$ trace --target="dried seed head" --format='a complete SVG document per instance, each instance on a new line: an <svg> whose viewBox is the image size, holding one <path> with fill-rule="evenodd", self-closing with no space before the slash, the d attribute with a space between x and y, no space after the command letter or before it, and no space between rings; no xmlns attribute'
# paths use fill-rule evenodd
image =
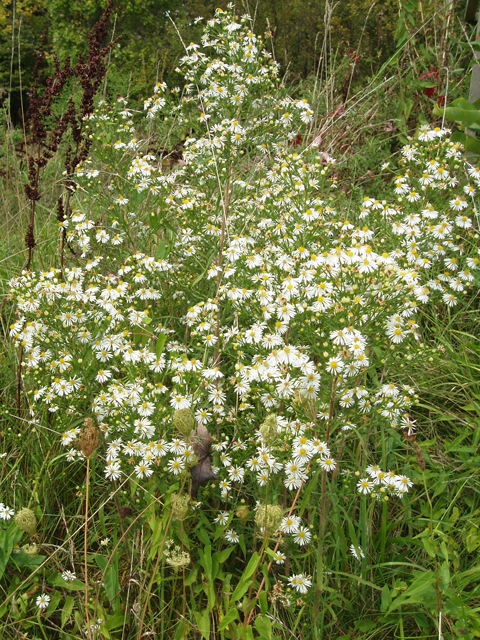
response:
<svg viewBox="0 0 480 640"><path fill-rule="evenodd" d="M283 587L283 583L279 580L273 587L268 597L270 602L273 604L279 601L282 605L286 607L290 606L290 599L288 595L284 593Z"/></svg>
<svg viewBox="0 0 480 640"><path fill-rule="evenodd" d="M269 535L275 532L281 525L283 515L283 511L281 507L277 505L265 504L261 504L256 507L255 520L256 523L264 535Z"/></svg>
<svg viewBox="0 0 480 640"><path fill-rule="evenodd" d="M171 496L171 503L173 515L173 518L176 518L181 521L185 520L188 514L190 501L190 495L182 495L178 493L173 493Z"/></svg>
<svg viewBox="0 0 480 640"><path fill-rule="evenodd" d="M194 418L192 411L188 408L184 409L180 409L175 411L173 415L173 423L180 433L186 437L189 437L195 425Z"/></svg>
<svg viewBox="0 0 480 640"><path fill-rule="evenodd" d="M34 513L31 509L27 508L23 508L15 514L14 519L15 522L20 529L33 536L36 532L36 527L37 523L36 518Z"/></svg>
<svg viewBox="0 0 480 640"><path fill-rule="evenodd" d="M277 438L278 431L277 430L277 417L273 414L269 414L266 418L264 422L260 426L260 431L262 439L266 446L271 446Z"/></svg>
<svg viewBox="0 0 480 640"><path fill-rule="evenodd" d="M134 513L133 509L131 507L121 505L118 509L118 511L120 518L125 519L123 518L131 517Z"/></svg>
<svg viewBox="0 0 480 640"><path fill-rule="evenodd" d="M84 427L81 433L79 442L81 450L86 458L90 458L95 450L98 444L98 428L94 424L92 418L86 418L84 422Z"/></svg>

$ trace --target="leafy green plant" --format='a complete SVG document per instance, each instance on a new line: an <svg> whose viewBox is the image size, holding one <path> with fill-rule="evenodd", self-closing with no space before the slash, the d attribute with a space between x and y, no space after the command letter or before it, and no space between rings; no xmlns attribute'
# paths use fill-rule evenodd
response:
<svg viewBox="0 0 480 640"><path fill-rule="evenodd" d="M470 102L464 98L458 98L443 108L435 106L433 110L433 114L456 124L458 130L453 133L452 139L461 142L467 151L471 152L477 155L480 154L480 142L469 131L475 134L480 131L480 99L473 103Z"/></svg>

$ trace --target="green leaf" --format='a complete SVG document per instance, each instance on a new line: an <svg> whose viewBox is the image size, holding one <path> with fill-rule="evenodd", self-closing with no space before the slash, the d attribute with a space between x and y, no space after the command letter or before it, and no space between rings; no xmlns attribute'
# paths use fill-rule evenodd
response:
<svg viewBox="0 0 480 640"><path fill-rule="evenodd" d="M415 620L420 627L424 629L429 629L430 627L430 623L427 618L423 612L420 612L416 611L418 612L413 612L413 617L414 615Z"/></svg>
<svg viewBox="0 0 480 640"><path fill-rule="evenodd" d="M262 614L256 617L254 624L261 637L265 640L271 640L272 636L272 624L270 620L267 616Z"/></svg>
<svg viewBox="0 0 480 640"><path fill-rule="evenodd" d="M248 579L246 580L241 579L239 583L237 585L231 597L231 601L234 602L238 600L245 594L249 587L250 587L251 583Z"/></svg>
<svg viewBox="0 0 480 640"><path fill-rule="evenodd" d="M480 156L480 141L475 138L471 136L466 136L465 144L465 148L466 150L476 154Z"/></svg>
<svg viewBox="0 0 480 640"><path fill-rule="evenodd" d="M234 602L242 597L250 586L251 584L250 579L258 565L259 559L260 561L260 556L255 552L252 556L244 571L240 580L231 597L231 601Z"/></svg>
<svg viewBox="0 0 480 640"><path fill-rule="evenodd" d="M185 579L185 585L188 586L194 584L196 580L198 573L198 572L196 568L194 570L189 572L189 573Z"/></svg>
<svg viewBox="0 0 480 640"><path fill-rule="evenodd" d="M381 610L383 611L387 611L390 606L392 601L388 585L384 585L382 589L381 598Z"/></svg>
<svg viewBox="0 0 480 640"><path fill-rule="evenodd" d="M441 117L445 116L446 119L462 123L463 125L468 127L469 123L480 122L480 111L454 107L440 108L436 106L433 110L434 115L437 115Z"/></svg>
<svg viewBox="0 0 480 640"><path fill-rule="evenodd" d="M0 579L3 575L7 564L13 552L14 547L22 537L23 533L17 526L15 522L12 522L7 529L0 528Z"/></svg>
<svg viewBox="0 0 480 640"><path fill-rule="evenodd" d="M103 580L107 596L110 602L116 604L120 590L118 572L113 559L111 564L109 564L107 557L100 554L95 554L94 558L97 564L103 570Z"/></svg>
<svg viewBox="0 0 480 640"><path fill-rule="evenodd" d="M211 581L213 580L212 564L211 545L209 544L204 547L203 551L199 550L200 562L201 566L204 568L205 574L208 580Z"/></svg>
<svg viewBox="0 0 480 640"><path fill-rule="evenodd" d="M260 605L261 611L262 614L266 614L268 610L268 604L267 595L266 591L262 591L259 596Z"/></svg>
<svg viewBox="0 0 480 640"><path fill-rule="evenodd" d="M0 606L0 620L10 608L9 606L9 602L5 603Z"/></svg>
<svg viewBox="0 0 480 640"><path fill-rule="evenodd" d="M160 358L164 348L166 341L167 335L161 332L158 336L156 343L156 348L155 350L157 359L159 359Z"/></svg>
<svg viewBox="0 0 480 640"><path fill-rule="evenodd" d="M66 597L65 602L62 609L61 616L61 627L63 628L70 618L73 609L74 603L74 597L70 595Z"/></svg>
<svg viewBox="0 0 480 640"><path fill-rule="evenodd" d="M209 610L205 609L201 612L194 611L194 613L198 629L205 640L210 640L210 623Z"/></svg>
<svg viewBox="0 0 480 640"><path fill-rule="evenodd" d="M433 572L429 570L416 578L402 595L396 598L393 601L388 611L390 613L405 604L409 605L416 604L420 604L430 597L436 598L436 592L433 586L436 582L436 578Z"/></svg>
<svg viewBox="0 0 480 640"><path fill-rule="evenodd" d="M207 531L205 527L201 526L196 532L196 534L199 540L206 546L210 546L211 549L211 543L210 538Z"/></svg>
<svg viewBox="0 0 480 640"><path fill-rule="evenodd" d="M226 561L232 552L234 548L235 547L231 546L222 551L217 553L213 555L216 556L219 563L222 564Z"/></svg>
<svg viewBox="0 0 480 640"><path fill-rule="evenodd" d="M108 615L104 623L104 627L109 630L115 629L120 627L124 625L125 621L125 616L122 614L118 614L114 615Z"/></svg>
<svg viewBox="0 0 480 640"><path fill-rule="evenodd" d="M163 260L165 256L166 252L166 243L163 241L159 241L159 242L156 253L155 252L155 257L158 261L158 259Z"/></svg>
<svg viewBox="0 0 480 640"><path fill-rule="evenodd" d="M207 260L206 266L203 272L195 278L191 284L192 288L194 286L204 278L208 270L209 269L214 256L217 252L217 250L214 250L210 255Z"/></svg>
<svg viewBox="0 0 480 640"><path fill-rule="evenodd" d="M53 595L46 611L44 614L47 618L51 616L57 609L60 602L62 598L62 594L59 592L55 592Z"/></svg>
<svg viewBox="0 0 480 640"><path fill-rule="evenodd" d="M422 540L423 545L429 556L433 558L435 557L435 547L432 541L426 537L425 536Z"/></svg>
<svg viewBox="0 0 480 640"><path fill-rule="evenodd" d="M246 557L247 554L245 542L243 534L240 534L239 539L239 543L240 547L242 550L245 557Z"/></svg>
<svg viewBox="0 0 480 640"><path fill-rule="evenodd" d="M354 622L354 625L357 630L362 631L369 631L376 627L377 623L371 620L365 619L367 620L362 620Z"/></svg>
<svg viewBox="0 0 480 640"><path fill-rule="evenodd" d="M451 102L449 106L458 108L469 111L477 111L479 107L474 104L476 103L472 103L467 100L467 99L461 97Z"/></svg>
<svg viewBox="0 0 480 640"><path fill-rule="evenodd" d="M241 580L245 580L251 577L253 574L257 566L260 559L260 556L255 552L252 556L244 571Z"/></svg>
<svg viewBox="0 0 480 640"><path fill-rule="evenodd" d="M434 83L430 81L423 80L419 80L415 82L415 85L420 88L435 88L437 85Z"/></svg>
<svg viewBox="0 0 480 640"><path fill-rule="evenodd" d="M448 561L445 561L441 564L439 574L441 587L444 590L449 586L450 582L450 574L449 565Z"/></svg>
<svg viewBox="0 0 480 640"><path fill-rule="evenodd" d="M188 635L188 629L185 620L181 620L178 625L174 636L173 640L186 640L186 639Z"/></svg>
<svg viewBox="0 0 480 640"><path fill-rule="evenodd" d="M221 631L225 629L230 623L238 617L238 612L236 608L234 609L230 609L226 614L221 620L218 627L219 631Z"/></svg>

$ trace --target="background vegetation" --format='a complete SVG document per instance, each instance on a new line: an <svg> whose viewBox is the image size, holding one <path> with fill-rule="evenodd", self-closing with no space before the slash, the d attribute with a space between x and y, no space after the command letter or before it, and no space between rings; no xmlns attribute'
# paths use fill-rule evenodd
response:
<svg viewBox="0 0 480 640"><path fill-rule="evenodd" d="M444 638L480 638L480 536L479 463L480 419L480 343L478 337L479 310L477 289L472 290L459 307L431 306L422 311L420 331L426 346L423 356L408 360L398 371L398 381L416 386L416 401L411 413L419 425L417 439L387 443L412 471L415 492L389 512L387 543L381 539L382 522L368 511L370 532L365 553L384 552L382 563L355 569L351 557L339 552L336 578L315 585L315 601L278 610L279 625L255 628L255 637L309 638L438 638L440 626ZM357 200L386 188L378 165L398 159L399 150L422 123L441 124L441 118L432 115L433 107L467 95L474 44L473 28L463 22L463 3L404 0L326 2L261 0L236 6L255 17L255 32L270 35L265 44L280 64L284 84L291 96L308 99L314 111L314 122L302 130L302 145L316 140L322 153L335 157L338 201L345 203L354 189ZM0 460L1 502L14 507L32 507L40 524L32 540L42 552L6 567L6 555L0 555L1 595L0 632L4 638L81 638L86 617L76 604L82 590L78 580L66 586L59 576L56 594L63 592L63 612L54 601L44 615L29 608L28 602L46 590L41 572L29 575L50 555L59 573L67 563L57 559L81 557L87 481L84 468L57 464L64 452L46 415L42 433L31 427L25 397L17 409L17 356L8 334L16 312L8 293L8 281L25 268L28 252L24 241L30 220L30 204L23 189L28 180L27 156L32 153L32 121L26 116L37 54L48 26L41 66L45 79L54 70L54 52L63 64L67 56L87 55L87 34L103 13L105 2L12 1L0 0L0 79L1 119L0 162L2 340L0 356L1 408L0 451L8 455ZM201 556L194 571L203 587L186 583L187 595L181 592L182 580L167 572L164 562L154 591L161 606L143 610L145 596L151 592L147 577L157 572L158 531L164 531L170 513L144 509L149 500L168 491L165 484L145 491L128 487L111 499L101 467L92 462L90 508L95 517L89 532L91 576L107 589L92 593L92 614L107 621L99 637L136 638L141 615L157 637L209 637L204 611L194 603L209 598L221 600L222 560ZM212 17L219 2L133 0L115 5L103 46L115 42L107 57L108 75L95 96L113 104L117 95L129 96L137 136L147 140L147 148L168 163L181 157L185 135L196 131L154 129L142 120L143 102L158 80L173 88L183 80L176 70L184 50L178 32L186 43L199 41L203 23L195 24L196 16ZM57 200L64 193L67 138L42 170L36 227L36 268L48 268L58 251ZM78 81L70 79L55 105L57 116L66 111L71 94L79 105L82 92ZM349 527L340 509L332 518L329 541ZM225 558L226 575L241 575L245 568ZM184 598L192 618L189 630L180 624ZM311 503L322 500L319 486L310 493ZM205 583L216 580L217 593L212 596ZM210 637L228 637L228 626ZM91 154L101 153L101 144L95 142ZM106 183L98 189L107 194Z"/></svg>

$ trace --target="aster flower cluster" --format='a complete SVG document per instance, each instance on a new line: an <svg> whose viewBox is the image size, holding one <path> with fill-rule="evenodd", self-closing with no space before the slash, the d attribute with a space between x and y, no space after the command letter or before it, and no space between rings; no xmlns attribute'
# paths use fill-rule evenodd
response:
<svg viewBox="0 0 480 640"><path fill-rule="evenodd" d="M358 481L357 486L359 492L364 495L372 493L372 491L378 490L383 493L388 489L393 493L401 497L406 493L413 484L411 480L406 475L398 475L393 471L384 472L378 465L373 464L366 468L366 472L368 477L362 478Z"/></svg>
<svg viewBox="0 0 480 640"><path fill-rule="evenodd" d="M219 497L233 506L246 487L259 491L298 492L317 471L334 484L338 471L349 471L345 448L357 446L366 430L415 428L408 415L415 389L377 375L378 370L388 373L406 349L422 349L417 316L419 306L428 302L452 307L473 284L479 259L475 194L480 182L480 169L468 165L446 130L425 129L403 150L399 171L380 198L367 197L357 205L338 198L335 162L321 160L316 146L301 151L288 145L314 114L307 101L288 98L277 78L278 68L244 19L219 10L205 28L202 45L189 45L180 67L187 85L181 90L159 85L145 104L145 117L157 127L187 126L194 133L184 141L182 161L172 164L143 151L143 143L133 137L132 114L123 98L112 108L102 104L87 120L97 147L94 157L77 167L77 189L72 195L73 215L61 224L69 243L81 251L68 267L37 272L26 271L9 283L18 311L9 333L22 352L22 372L33 416L41 406L56 417L69 461L81 459L76 425L87 415L94 416L106 442L105 476L113 481L128 473L145 482L154 474L183 477L196 462L192 438L175 427L174 412L191 411L193 425L204 425L213 436L212 455ZM401 472L370 468L356 491L369 494L376 485L401 498L412 484ZM293 516L281 526L300 546L309 543L311 532ZM301 573L289 579L298 592L305 593L312 582ZM221 511L215 522L230 526L233 511ZM231 527L224 535L233 545L239 538Z"/></svg>

